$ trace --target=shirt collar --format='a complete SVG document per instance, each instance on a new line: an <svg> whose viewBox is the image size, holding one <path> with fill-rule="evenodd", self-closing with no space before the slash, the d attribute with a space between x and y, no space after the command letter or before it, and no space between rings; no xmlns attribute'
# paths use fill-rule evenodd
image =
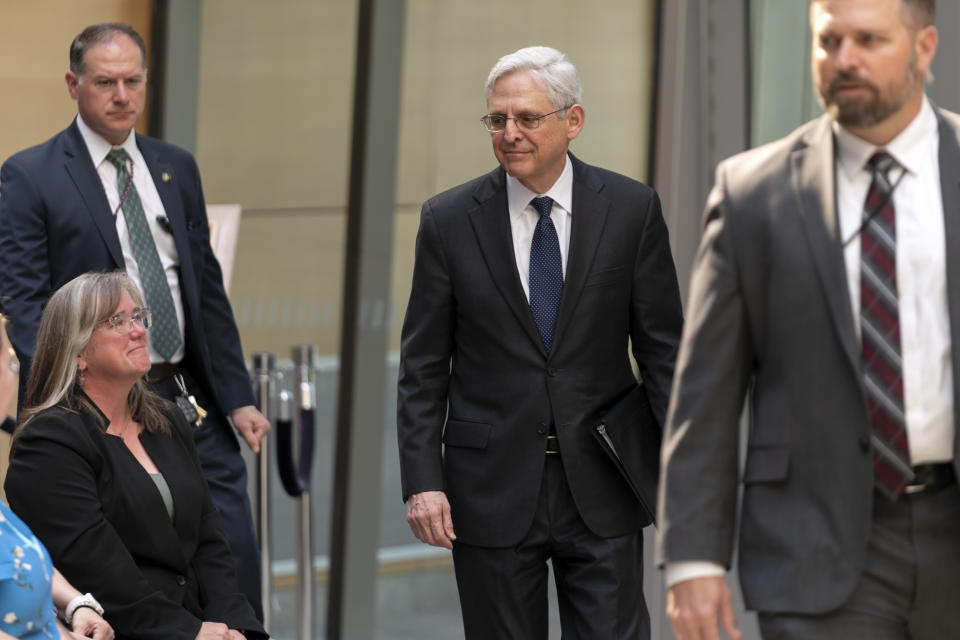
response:
<svg viewBox="0 0 960 640"><path fill-rule="evenodd" d="M573 167L568 153L565 157L565 166L560 176L546 193L538 194L532 191L519 182L515 177L508 175L506 184L509 209L512 215L520 215L533 198L543 195L548 196L566 212L572 213Z"/></svg>
<svg viewBox="0 0 960 640"><path fill-rule="evenodd" d="M909 173L916 175L938 132L937 117L927 97L924 94L921 110L905 129L884 147L878 147L852 134L834 121L833 126L837 141L837 150L840 166L848 179L853 180L858 173L864 170L870 157L878 150L884 149Z"/></svg>
<svg viewBox="0 0 960 640"><path fill-rule="evenodd" d="M78 114L76 118L76 122L82 138L90 154L93 163L95 167L99 168L101 164L106 158L107 154L115 147L109 142L85 123L82 117ZM123 144L118 147L125 149L130 157L134 159L137 155L136 137L135 130L131 130Z"/></svg>

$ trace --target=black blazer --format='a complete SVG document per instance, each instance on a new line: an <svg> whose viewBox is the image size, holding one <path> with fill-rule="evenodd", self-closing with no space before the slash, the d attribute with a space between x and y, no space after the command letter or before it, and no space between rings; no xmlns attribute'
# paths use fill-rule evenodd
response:
<svg viewBox="0 0 960 640"><path fill-rule="evenodd" d="M20 360L22 379L26 379L33 353L43 307L53 292L71 279L86 272L125 269L122 252L106 194L75 120L68 128L43 143L15 154L0 167L0 301L11 320L7 332ZM237 407L255 404L231 307L223 289L221 269L211 249L205 203L198 168L192 155L177 147L140 134L135 136L162 201L179 256L181 293L186 316L186 366L225 415Z"/></svg>
<svg viewBox="0 0 960 640"><path fill-rule="evenodd" d="M528 529L535 511L543 469L548 424L554 421L571 493L587 526L600 536L613 537L636 531L651 520L590 432L605 411L637 384L628 356L632 347L657 422L663 423L682 321L677 280L658 196L649 186L572 158L574 175L572 227L564 289L550 357L545 352L519 278L512 241L504 170L497 170L428 200L423 206L410 299L403 326L398 401L398 428L403 497L429 490L446 490L458 539L472 545L500 547L517 543Z"/></svg>
<svg viewBox="0 0 960 640"><path fill-rule="evenodd" d="M49 551L57 568L79 590L93 593L106 609L106 617L120 638L151 640L194 640L203 621L222 622L253 637L267 637L248 603L237 587L232 560L218 513L212 504L188 426L177 410L170 404L171 435L142 433L141 442L169 485L176 514L171 522L155 484L118 437L103 433L90 415L59 407L45 411L27 423L15 444L4 488L12 509L28 524Z"/></svg>

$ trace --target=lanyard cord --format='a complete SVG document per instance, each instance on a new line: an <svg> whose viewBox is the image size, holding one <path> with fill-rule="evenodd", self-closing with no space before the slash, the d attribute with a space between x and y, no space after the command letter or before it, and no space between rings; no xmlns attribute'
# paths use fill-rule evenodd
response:
<svg viewBox="0 0 960 640"><path fill-rule="evenodd" d="M112 215L116 217L118 213L122 208L125 201L128 196L133 185L133 180L134 164L132 158L129 158L129 179L126 184L122 193L121 193L119 202Z"/></svg>
<svg viewBox="0 0 960 640"><path fill-rule="evenodd" d="M867 216L863 218L862 222L858 228L843 243L841 248L845 250L850 243L863 232L865 228L870 222L890 201L895 190L900 183L907 172L907 168L901 167L901 172L896 181L891 186L888 192L884 195L882 200L878 206L874 208Z"/></svg>

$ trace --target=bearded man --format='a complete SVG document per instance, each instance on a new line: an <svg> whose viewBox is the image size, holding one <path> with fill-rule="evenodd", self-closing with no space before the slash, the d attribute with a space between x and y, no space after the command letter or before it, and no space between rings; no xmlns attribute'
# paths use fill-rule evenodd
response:
<svg viewBox="0 0 960 640"><path fill-rule="evenodd" d="M746 606L758 612L763 638L914 639L960 637L960 619L954 602L960 589L960 497L956 477L960 353L950 347L960 338L960 117L931 106L922 85L937 46L933 0L814 0L811 4L813 77L826 114L778 141L722 162L706 206L702 239L692 277L687 321L677 364L663 448L658 553L669 587L667 609L679 640L719 638L718 621L730 637L739 637L726 578L739 526L739 575ZM746 398L751 421L742 476L738 467L741 409Z"/></svg>

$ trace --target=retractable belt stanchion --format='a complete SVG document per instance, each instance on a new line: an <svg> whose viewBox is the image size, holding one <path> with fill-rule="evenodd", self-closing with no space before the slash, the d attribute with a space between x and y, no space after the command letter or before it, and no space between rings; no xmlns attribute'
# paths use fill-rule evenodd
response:
<svg viewBox="0 0 960 640"><path fill-rule="evenodd" d="M313 551L312 547L310 486L314 441L315 388L313 366L313 348L308 345L297 345L292 348L295 387L292 394L285 390L280 393L280 404L277 425L278 460L281 481L287 493L296 498L297 506L296 528L297 568L298 639L305 640L312 638L313 580Z"/></svg>
<svg viewBox="0 0 960 640"><path fill-rule="evenodd" d="M261 604L263 615L263 624L266 629L271 628L272 592L272 563L270 521L270 452L269 435L261 440L256 469L256 509L255 522L261 557L260 573L261 585ZM274 380L275 370L275 357L273 353L259 352L253 355L254 386L258 407L262 414L274 425L276 417Z"/></svg>

